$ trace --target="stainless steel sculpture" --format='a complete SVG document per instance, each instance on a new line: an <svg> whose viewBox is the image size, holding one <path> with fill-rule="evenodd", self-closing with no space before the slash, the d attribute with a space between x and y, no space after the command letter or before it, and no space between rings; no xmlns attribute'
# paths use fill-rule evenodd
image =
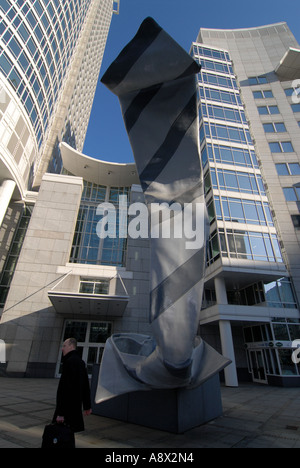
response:
<svg viewBox="0 0 300 468"><path fill-rule="evenodd" d="M153 19L149 18L144 21L135 37L125 48L103 76L102 81L119 99L126 127L134 155L147 207L164 203L165 217L152 226L151 239L151 265L150 320L153 336L130 334L113 335L106 344L101 367L96 398L97 403L125 393L140 390L184 388L195 388L227 366L230 362L205 343L197 334L202 300L208 228L204 196L202 170L199 145L199 123L196 74L200 72L200 67ZM172 226L167 225L172 217Z"/></svg>

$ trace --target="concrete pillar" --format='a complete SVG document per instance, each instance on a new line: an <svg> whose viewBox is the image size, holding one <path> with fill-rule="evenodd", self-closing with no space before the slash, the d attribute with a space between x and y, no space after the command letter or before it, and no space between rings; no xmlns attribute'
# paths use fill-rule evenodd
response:
<svg viewBox="0 0 300 468"><path fill-rule="evenodd" d="M238 381L237 376L235 356L233 342L231 326L230 321L224 320L220 320L219 325L221 341L222 349L222 353L225 357L229 358L233 363L226 367L224 371L225 375L225 385L229 387L238 387Z"/></svg>
<svg viewBox="0 0 300 468"><path fill-rule="evenodd" d="M222 349L222 354L233 362L231 365L226 367L224 371L225 375L225 382L226 386L233 387L238 387L238 381L237 376L235 356L232 335L231 324L229 320L220 320L219 325L221 341ZM214 280L217 302L218 305L228 305L226 286L224 278L220 277L216 277Z"/></svg>
<svg viewBox="0 0 300 468"><path fill-rule="evenodd" d="M217 303L217 304L221 304L226 305L228 304L226 288L225 282L224 278L220 277L216 277L214 280Z"/></svg>
<svg viewBox="0 0 300 468"><path fill-rule="evenodd" d="M4 180L0 188L0 228L1 226L4 218L16 185L16 183L12 180Z"/></svg>

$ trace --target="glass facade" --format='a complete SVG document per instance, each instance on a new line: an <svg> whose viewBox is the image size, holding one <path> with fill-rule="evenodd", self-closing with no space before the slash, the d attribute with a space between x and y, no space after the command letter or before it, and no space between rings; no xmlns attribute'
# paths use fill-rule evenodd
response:
<svg viewBox="0 0 300 468"><path fill-rule="evenodd" d="M283 262L269 204L257 159L254 146L231 60L228 52L203 46L199 44L194 44L192 53L195 60L201 63L202 68L199 77L200 115L200 139L206 198L211 226L208 256L209 265L219 258L236 258L245 260L269 262ZM271 114L276 112L275 106L265 106L260 108ZM267 93L254 97L259 98L270 97ZM291 148L286 144L281 148L287 150ZM278 131L283 128L278 126Z"/></svg>
<svg viewBox="0 0 300 468"><path fill-rule="evenodd" d="M77 351L86 363L89 376L91 377L94 364L100 364L104 350L104 347L107 340L111 335L113 330L113 324L110 322L101 322L77 320L65 320L61 345L60 349L61 349L63 342L70 337L74 337L77 341ZM56 377L60 377L62 369L61 357L60 355L56 369Z"/></svg>
<svg viewBox="0 0 300 468"><path fill-rule="evenodd" d="M33 0L29 1L19 0L2 0L0 6L1 19L0 28L0 70L16 92L30 119L37 137L38 147L40 148L46 133L64 82L66 72L70 63L75 46L84 23L91 0Z"/></svg>
<svg viewBox="0 0 300 468"><path fill-rule="evenodd" d="M246 344L249 372L253 373L254 380L261 381L263 372L266 381L266 376L275 376L279 375L286 376L300 376L300 364L295 364L291 358L291 348L290 343L300 338L300 321L288 319L280 317L273 317L271 324L263 324L244 328L244 339ZM254 365L253 359L259 356L261 360L261 366Z"/></svg>
<svg viewBox="0 0 300 468"><path fill-rule="evenodd" d="M26 234L27 230L31 217L33 206L28 205L23 207L23 212L21 216L11 244L10 246L10 250L1 273L0 274L0 309L4 307L5 303L10 287L20 254Z"/></svg>
<svg viewBox="0 0 300 468"><path fill-rule="evenodd" d="M130 187L107 187L98 185L84 181L84 188L76 226L70 258L70 263L78 263L100 265L125 266L126 258L127 239L118 236L120 228L119 223L119 210L119 198L122 194L128 198L130 191ZM115 207L116 213L116 237L114 238L109 236L104 239L100 239L97 233L97 226L103 217L96 213L98 205L105 202L110 203Z"/></svg>

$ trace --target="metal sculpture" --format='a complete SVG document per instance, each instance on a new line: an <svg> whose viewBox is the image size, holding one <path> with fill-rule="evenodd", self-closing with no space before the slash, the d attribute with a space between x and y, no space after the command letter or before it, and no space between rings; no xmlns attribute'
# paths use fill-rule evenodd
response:
<svg viewBox="0 0 300 468"><path fill-rule="evenodd" d="M139 390L182 388L195 388L222 370L231 362L222 356L197 336L203 293L208 226L205 204L199 142L199 122L196 75L201 68L152 18L147 18L142 24L137 34L108 69L101 81L119 98L126 128L133 151L140 180L148 209L154 205L163 208L161 217L152 226L150 245L151 249L150 285L150 320L153 336L140 335L131 333L113 335L106 344L100 371L96 399L97 403L122 394Z"/></svg>

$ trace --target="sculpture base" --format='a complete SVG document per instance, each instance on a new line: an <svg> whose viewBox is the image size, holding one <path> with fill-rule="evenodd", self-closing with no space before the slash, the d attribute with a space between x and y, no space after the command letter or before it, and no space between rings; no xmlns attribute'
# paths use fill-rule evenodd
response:
<svg viewBox="0 0 300 468"><path fill-rule="evenodd" d="M98 381L99 365L95 365L93 369L92 384L92 406L93 414L147 427L178 434L183 433L195 427L197 427L221 416L223 411L222 405L219 375L215 376L197 388L192 390L183 389L165 390L157 390L129 393L112 399L99 404L94 403Z"/></svg>

